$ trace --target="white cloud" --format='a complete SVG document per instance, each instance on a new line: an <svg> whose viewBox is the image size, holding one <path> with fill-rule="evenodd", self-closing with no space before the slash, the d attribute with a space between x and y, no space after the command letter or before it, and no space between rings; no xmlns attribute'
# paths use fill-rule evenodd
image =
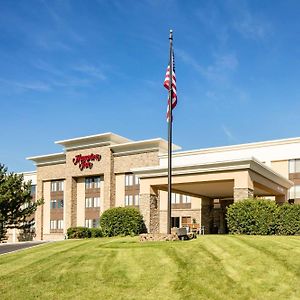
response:
<svg viewBox="0 0 300 300"><path fill-rule="evenodd" d="M103 72L98 68L92 65L88 64L80 64L82 65L75 66L72 68L76 71L78 71L87 75L91 77L94 77L101 80L106 80L107 78Z"/></svg>

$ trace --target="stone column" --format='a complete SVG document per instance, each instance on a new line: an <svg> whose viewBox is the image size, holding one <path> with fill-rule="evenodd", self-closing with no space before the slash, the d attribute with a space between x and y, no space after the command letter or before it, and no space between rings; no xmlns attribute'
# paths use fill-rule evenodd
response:
<svg viewBox="0 0 300 300"><path fill-rule="evenodd" d="M204 226L205 228L205 235L206 233L210 233L212 232L213 222L213 199L209 198L203 197L201 201L201 226Z"/></svg>
<svg viewBox="0 0 300 300"><path fill-rule="evenodd" d="M279 205L281 205L285 203L286 201L287 203L287 195L278 195L276 196L275 197L275 202Z"/></svg>
<svg viewBox="0 0 300 300"><path fill-rule="evenodd" d="M144 220L146 228L148 233L159 233L159 199L158 195L154 194L140 194L140 204L139 208Z"/></svg>
<svg viewBox="0 0 300 300"><path fill-rule="evenodd" d="M234 200L235 202L238 201L248 198L250 198L254 197L254 193L253 189L252 189L248 187L242 188L238 187L235 187L234 190Z"/></svg>

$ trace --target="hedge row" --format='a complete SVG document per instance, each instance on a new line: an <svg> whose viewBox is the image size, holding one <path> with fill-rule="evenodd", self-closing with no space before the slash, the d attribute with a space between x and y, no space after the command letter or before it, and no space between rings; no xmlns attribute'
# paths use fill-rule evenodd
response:
<svg viewBox="0 0 300 300"><path fill-rule="evenodd" d="M235 203L228 207L226 216L229 233L236 234L259 235L270 235L274 234L285 235L291 235L300 234L300 205L294 205L286 204L279 206L273 201L265 199L245 199L245 200Z"/></svg>
<svg viewBox="0 0 300 300"><path fill-rule="evenodd" d="M78 227L70 227L72 228L68 228L67 233L68 239L76 239L87 238L91 238L102 237L103 235L101 228L96 228Z"/></svg>
<svg viewBox="0 0 300 300"><path fill-rule="evenodd" d="M107 237L120 235L124 236L129 235L136 235L145 232L146 230L142 216L138 210L134 208L120 207L106 210L100 217L100 228L73 227L72 227L67 230L68 239L86 238L107 236Z"/></svg>

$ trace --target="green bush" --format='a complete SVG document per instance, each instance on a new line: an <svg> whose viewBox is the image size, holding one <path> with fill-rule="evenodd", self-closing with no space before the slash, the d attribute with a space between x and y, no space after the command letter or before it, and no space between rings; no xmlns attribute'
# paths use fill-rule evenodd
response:
<svg viewBox="0 0 300 300"><path fill-rule="evenodd" d="M101 228L90 228L91 236L93 238L103 237L103 233Z"/></svg>
<svg viewBox="0 0 300 300"><path fill-rule="evenodd" d="M143 221L143 217L138 210L134 208L122 207L118 207L116 208L112 208L107 210L101 215L100 220L100 226L103 232L103 236L132 235L136 235L145 232L145 225Z"/></svg>
<svg viewBox="0 0 300 300"><path fill-rule="evenodd" d="M261 235L268 235L276 233L278 219L279 209L278 205L274 202L266 199L256 199L250 198L235 203L229 206L226 215L229 233L236 234Z"/></svg>
<svg viewBox="0 0 300 300"><path fill-rule="evenodd" d="M300 205L298 204L293 205L287 204L285 204L279 207L278 221L277 228L277 234L284 235L291 235L300 234Z"/></svg>
<svg viewBox="0 0 300 300"><path fill-rule="evenodd" d="M70 227L72 228L68 228L67 233L68 239L75 239L86 238L90 238L91 236L91 232L90 228L82 227Z"/></svg>

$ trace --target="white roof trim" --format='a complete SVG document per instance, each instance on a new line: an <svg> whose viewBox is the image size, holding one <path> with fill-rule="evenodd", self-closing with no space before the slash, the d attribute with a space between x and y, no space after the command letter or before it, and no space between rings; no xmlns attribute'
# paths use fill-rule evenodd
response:
<svg viewBox="0 0 300 300"><path fill-rule="evenodd" d="M107 132L107 133L98 134L80 137L70 139L55 141L55 144L58 144L63 145L71 143L82 142L90 139L105 138L109 138L111 141L112 143L114 140L118 140L114 142L120 143L124 143L132 141L131 140L119 135L115 134L111 132Z"/></svg>
<svg viewBox="0 0 300 300"><path fill-rule="evenodd" d="M239 150L253 148L265 147L275 145L280 145L296 143L300 143L300 137L294 137L296 138L292 138L273 140L259 142L255 142L240 144L225 146L212 147L199 149L182 151L174 153L173 156L179 157L182 156L191 155L195 155L209 153L223 152L224 151ZM160 158L164 158L168 155L166 154L162 154L161 153Z"/></svg>

